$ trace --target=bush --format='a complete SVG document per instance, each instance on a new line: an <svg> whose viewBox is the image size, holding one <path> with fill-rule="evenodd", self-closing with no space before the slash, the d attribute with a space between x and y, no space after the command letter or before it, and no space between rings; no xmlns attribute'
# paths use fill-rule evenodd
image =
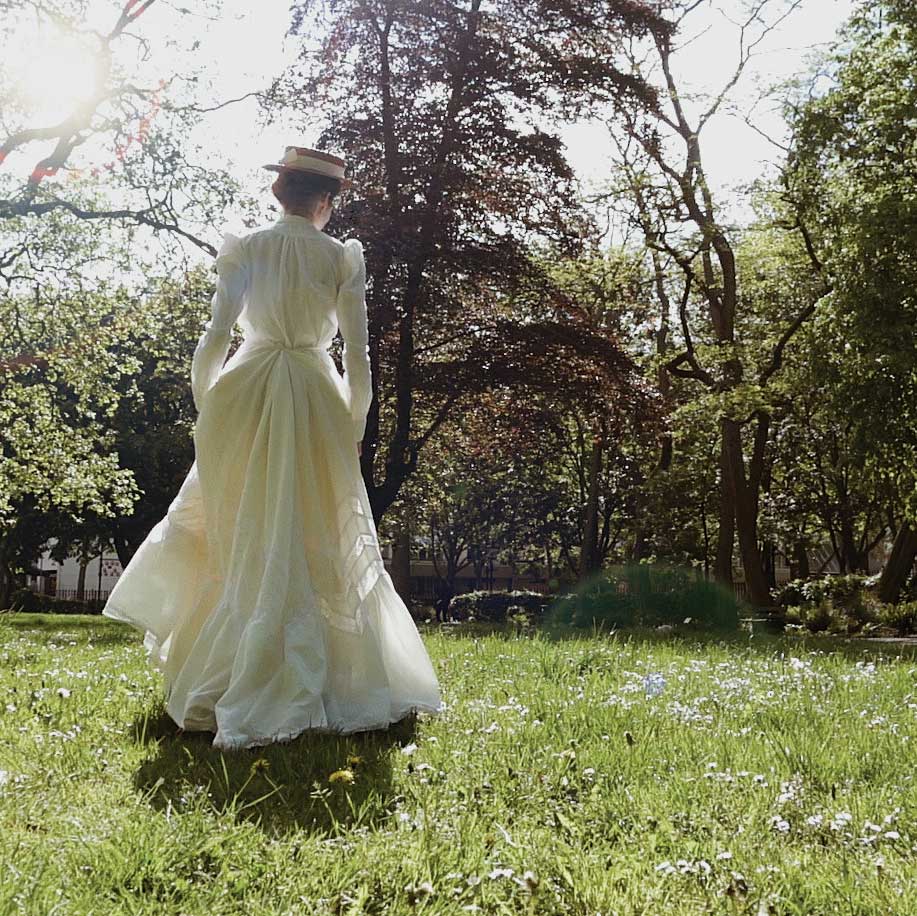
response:
<svg viewBox="0 0 917 916"><path fill-rule="evenodd" d="M605 571L555 601L551 609L551 622L578 627L597 626L611 628L689 624L719 630L735 630L739 626L740 604L733 592L716 583L699 578L695 570L646 564L634 564Z"/></svg>
<svg viewBox="0 0 917 916"><path fill-rule="evenodd" d="M78 601L74 599L63 599L37 593L29 589L23 588L17 590L13 593L10 605L10 610L31 613L84 614L100 614L105 601Z"/></svg>
<svg viewBox="0 0 917 916"><path fill-rule="evenodd" d="M850 635L862 631L864 627L875 622L876 616L868 597L867 586L873 579L861 574L851 574L842 576L825 576L818 579L790 581L774 592L774 596L783 613L785 623L803 626L812 632L827 632Z"/></svg>
<svg viewBox="0 0 917 916"><path fill-rule="evenodd" d="M867 580L871 578L861 574L850 574L842 576L829 575L816 579L792 580L776 590L774 594L777 604L784 607L820 604L828 599L836 605L850 609L863 603Z"/></svg>
<svg viewBox="0 0 917 916"><path fill-rule="evenodd" d="M909 601L894 605L882 605L877 614L878 623L891 629L901 636L917 635L917 601Z"/></svg>
<svg viewBox="0 0 917 916"><path fill-rule="evenodd" d="M473 591L454 596L449 603L449 615L462 620L473 617L477 620L500 623L506 622L511 607L513 612L517 617L522 612L531 619L541 619L551 599L547 596L535 592L521 591Z"/></svg>

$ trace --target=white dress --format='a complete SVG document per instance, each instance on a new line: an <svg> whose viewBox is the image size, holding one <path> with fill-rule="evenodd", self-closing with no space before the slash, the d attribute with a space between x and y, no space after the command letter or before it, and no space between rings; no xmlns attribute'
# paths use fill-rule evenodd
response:
<svg viewBox="0 0 917 916"><path fill-rule="evenodd" d="M302 217L286 215L273 225L240 238L227 235L216 262L218 277L212 316L194 354L190 381L199 413L194 435L196 460L167 513L141 545L113 589L102 613L143 630L151 663L164 673L169 716L186 730L215 731L214 746L229 750L291 739L307 729L348 732L384 727L412 711L441 712L439 683L414 622L385 569L357 454L371 398L363 252L355 239L341 245ZM342 378L327 348L340 328L344 343ZM245 341L224 367L232 326L238 320Z"/></svg>

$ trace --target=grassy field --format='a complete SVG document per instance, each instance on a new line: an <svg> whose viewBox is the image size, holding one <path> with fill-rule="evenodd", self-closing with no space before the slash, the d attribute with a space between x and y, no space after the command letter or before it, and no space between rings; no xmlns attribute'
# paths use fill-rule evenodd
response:
<svg viewBox="0 0 917 916"><path fill-rule="evenodd" d="M210 748L207 735L177 736L161 705L159 676L148 670L138 633L103 618L0 615L0 913L42 916L284 914L701 914L917 914L917 661L874 650L831 653L815 645L746 637L731 644L658 638L567 638L422 630L449 706L443 715L364 736L309 736L289 744L224 756Z"/></svg>

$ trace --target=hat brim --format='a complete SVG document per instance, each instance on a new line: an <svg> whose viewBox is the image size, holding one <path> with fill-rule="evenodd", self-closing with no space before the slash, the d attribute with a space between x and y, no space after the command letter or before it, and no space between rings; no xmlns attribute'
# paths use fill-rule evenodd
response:
<svg viewBox="0 0 917 916"><path fill-rule="evenodd" d="M340 179L335 179L325 173L299 167L291 167L278 164L268 164L261 166L267 170L277 172L305 173L317 175L334 180L340 181L342 190L349 189L353 184L352 180L346 178Z"/></svg>

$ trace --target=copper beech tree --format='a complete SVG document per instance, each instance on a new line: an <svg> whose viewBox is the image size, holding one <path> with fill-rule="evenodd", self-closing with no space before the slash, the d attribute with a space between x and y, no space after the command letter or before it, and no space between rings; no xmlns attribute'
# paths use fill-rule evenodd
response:
<svg viewBox="0 0 917 916"><path fill-rule="evenodd" d="M357 185L340 218L365 244L369 279L370 351L375 389L362 451L363 470L375 515L380 519L417 466L420 450L453 411L490 387L523 381L576 387L598 372L596 359L615 372L621 363L615 345L587 341L568 321L517 321L511 304L520 294L556 297L554 285L533 254L533 242L548 240L562 256L580 249L582 218L576 199L576 185L559 137L545 129L551 118L569 116L593 104L632 97L651 107L655 96L646 83L614 68L608 48L617 37L665 27L648 5L630 0L511 0L498 4L475 0L316 0L294 3L292 32L303 37L301 56L274 99L298 110L307 124L321 127L321 142L346 153ZM581 348L589 358L569 360Z"/></svg>

